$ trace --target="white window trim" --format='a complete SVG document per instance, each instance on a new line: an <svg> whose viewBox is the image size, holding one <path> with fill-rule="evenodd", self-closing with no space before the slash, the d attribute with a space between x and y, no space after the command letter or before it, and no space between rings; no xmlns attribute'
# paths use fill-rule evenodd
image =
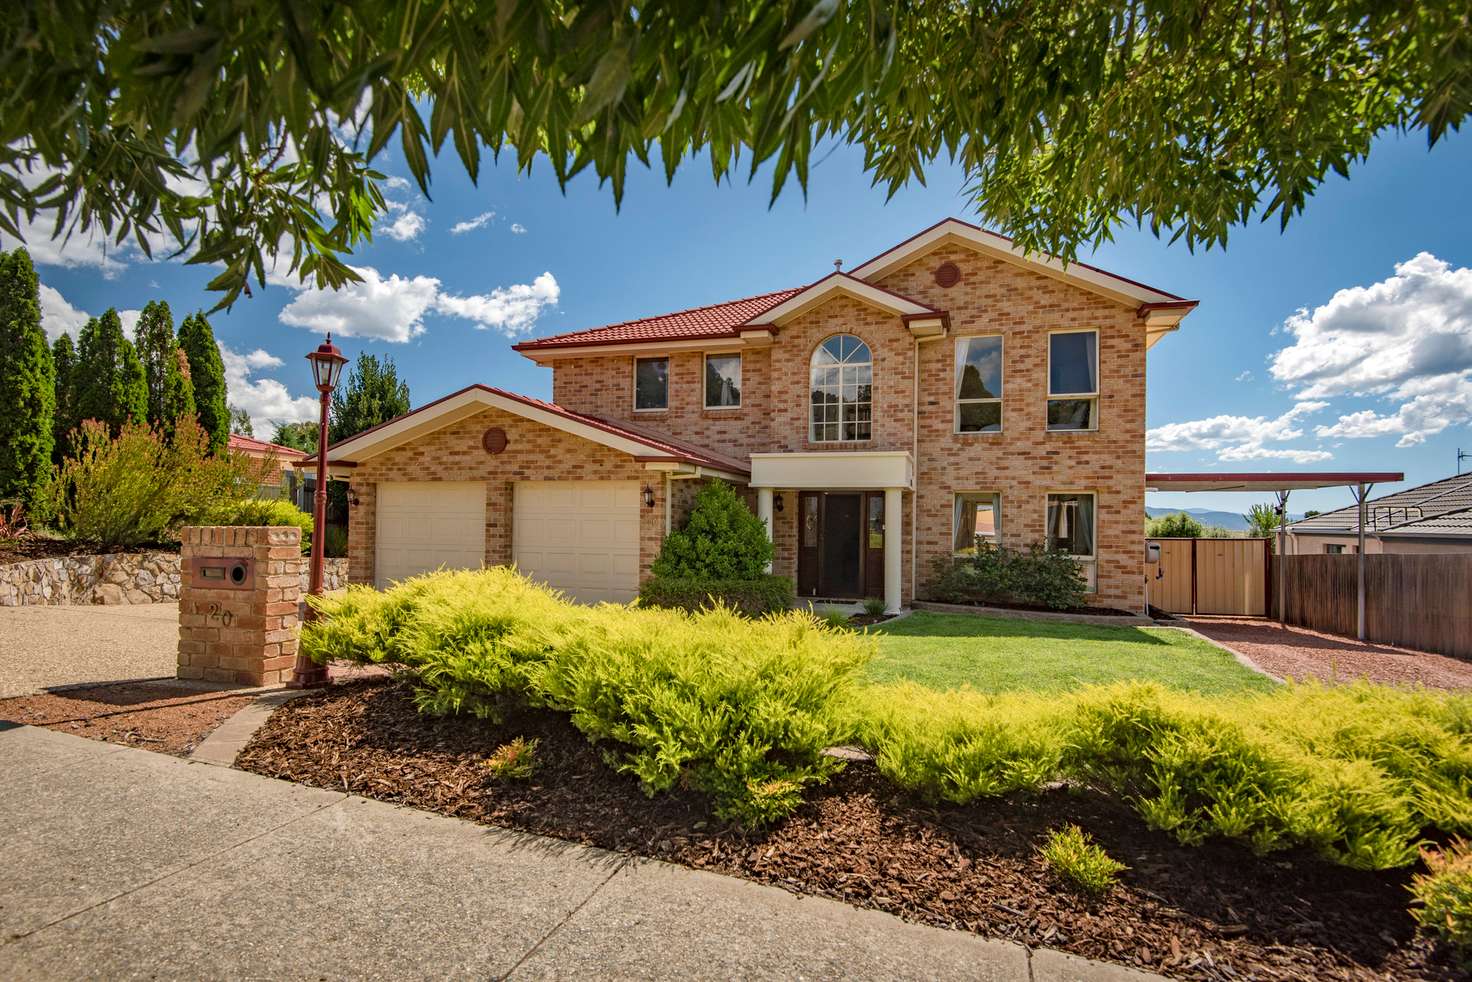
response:
<svg viewBox="0 0 1472 982"><path fill-rule="evenodd" d="M708 411L736 411L741 409L744 401L744 357L741 352L707 352L702 355L700 383L702 391L702 400L703 408ZM738 378L740 383L738 387L738 402L733 405L711 405L708 401L709 396L708 377L708 360L713 357L726 358L734 355L738 361Z"/></svg>
<svg viewBox="0 0 1472 982"><path fill-rule="evenodd" d="M952 495L950 539L950 551L952 556L960 555L955 547L957 524L957 515L956 500L964 495L991 495L995 497L996 521L995 545L1001 548L1004 531L1003 506L1002 502L1003 494L1000 490L993 490L982 488L953 489Z"/></svg>
<svg viewBox="0 0 1472 982"><path fill-rule="evenodd" d="M634 413L665 413L670 411L671 397L672 373L673 365L671 357L667 355L635 356L632 360L632 389L631 393ZM662 360L666 362L666 379L665 406L656 408L639 408L638 403L638 366L640 361L655 361Z"/></svg>
<svg viewBox="0 0 1472 982"><path fill-rule="evenodd" d="M1047 490L1043 497L1043 527L1044 531L1043 544L1047 548L1048 518L1048 501L1050 497L1057 495L1089 496L1093 501L1093 540L1091 544L1093 552L1087 555L1068 553L1069 557L1085 568L1086 592L1090 594L1098 594L1098 540L1100 515L1099 510L1099 493L1092 489L1080 489L1056 488Z"/></svg>
<svg viewBox="0 0 1472 982"><path fill-rule="evenodd" d="M1046 379L1048 383L1044 417L1045 433L1082 433L1097 432L1099 428L1099 410L1101 377L1100 372L1100 359L1102 338L1101 331L1095 328L1053 330L1048 332L1046 367ZM1051 357L1053 336L1067 334L1087 334L1094 334L1096 338L1094 349L1094 375L1096 387L1094 392L1064 393L1054 393L1051 388ZM1068 400L1089 399L1093 401L1092 426L1084 428L1055 428L1047 423L1047 403L1056 400Z"/></svg>
<svg viewBox="0 0 1472 982"><path fill-rule="evenodd" d="M850 331L838 331L823 338L813 349L809 357L808 418L807 443L816 445L855 444L872 443L875 425L873 392L874 384L874 358L872 346L860 336ZM814 437L813 404L811 398L813 385L812 376L814 367L813 360L817 353L828 340L841 336L854 337L868 349L871 380L869 405L870 409L870 435L865 438L845 439L841 437L833 439L818 439ZM842 434L842 401L840 395L838 429ZM841 370L845 365L834 363L840 370L840 392L842 385Z"/></svg>
<svg viewBox="0 0 1472 982"><path fill-rule="evenodd" d="M1005 335L998 333L990 333L956 337L953 349L953 369L952 373L953 403L953 434L968 437L989 437L1002 435L1006 427L1006 415L1003 406L1006 384L1006 348ZM993 399L961 399L958 392L958 380L955 372L960 363L961 345L975 339L996 337L1001 343L1002 362L1001 377L1003 394ZM994 402L999 406L1001 421L996 430L961 430L961 404L982 404Z"/></svg>

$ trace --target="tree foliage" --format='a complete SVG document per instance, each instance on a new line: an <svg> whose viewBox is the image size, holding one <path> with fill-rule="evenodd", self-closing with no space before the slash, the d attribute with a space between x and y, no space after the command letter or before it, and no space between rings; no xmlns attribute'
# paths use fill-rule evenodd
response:
<svg viewBox="0 0 1472 982"><path fill-rule="evenodd" d="M1248 524L1248 537L1266 537L1269 541L1268 548L1273 551L1276 547L1276 536L1282 522L1277 509L1271 505L1259 503L1252 505L1244 517Z"/></svg>
<svg viewBox="0 0 1472 982"><path fill-rule="evenodd" d="M42 326L39 305L39 283L28 253L23 248L0 254L0 501L16 499L33 509L41 482L50 470L54 436L55 382L51 355Z"/></svg>
<svg viewBox="0 0 1472 982"><path fill-rule="evenodd" d="M67 454L69 435L79 422L75 407L74 375L77 358L76 348L69 334L61 333L52 346L54 377L53 461L58 462Z"/></svg>
<svg viewBox="0 0 1472 982"><path fill-rule="evenodd" d="M230 432L254 438L254 429L250 415L244 409L231 406L229 410L230 424Z"/></svg>
<svg viewBox="0 0 1472 982"><path fill-rule="evenodd" d="M314 422L277 423L271 437L271 442L309 453L316 453L318 448L319 426Z"/></svg>
<svg viewBox="0 0 1472 982"><path fill-rule="evenodd" d="M0 24L8 96L0 120L0 228L16 235L21 215L56 214L59 222L140 244L172 239L199 261L224 267L211 284L231 304L252 277L262 284L279 242L288 242L291 270L328 287L356 278L340 257L366 238L385 206L371 162L391 147L427 195L433 158L449 144L474 180L487 153L512 152L521 171L542 157L562 183L590 167L620 200L631 160L673 175L682 162L698 156L718 181L768 164L774 197L792 176L805 188L815 150L837 141L861 146L872 178L892 193L944 157L962 164L978 211L1025 247L1070 257L1127 220L1194 245L1215 245L1256 212L1288 222L1329 172L1346 173L1384 129L1419 130L1432 142L1463 121L1472 105L1472 35L1465 0L1377 3L1361 0L1210 4L1181 0L1081 3L1076 0L992 0L966 5L900 0L778 0L765 4L617 3L612 0L304 3L245 0L191 4L54 2L22 5Z"/></svg>
<svg viewBox="0 0 1472 982"><path fill-rule="evenodd" d="M1146 535L1155 538L1199 538L1205 535L1206 530L1200 522L1185 512L1156 517L1147 524Z"/></svg>
<svg viewBox="0 0 1472 982"><path fill-rule="evenodd" d="M143 366L148 394L148 423L171 439L178 420L185 417L193 418L195 414L193 387L186 361L182 367L170 309L165 301L152 301L145 305L135 328L135 346Z"/></svg>
<svg viewBox="0 0 1472 982"><path fill-rule="evenodd" d="M411 411L408 383L399 380L394 362L387 355L383 359L362 353L333 398L329 428L330 442L335 443ZM316 451L315 436L309 452Z"/></svg>
<svg viewBox="0 0 1472 982"><path fill-rule="evenodd" d="M129 423L147 423L148 395L144 369L133 345L126 337L117 311L110 307L101 317L89 320L80 333L77 365L73 373L74 410L79 420L96 420L105 424L114 436Z"/></svg>
<svg viewBox="0 0 1472 982"><path fill-rule="evenodd" d="M197 312L186 317L180 326L178 341L187 358L194 397L196 414L200 425L209 436L210 451L216 454L223 453L228 443L231 419L228 406L223 362L210 324L203 313Z"/></svg>

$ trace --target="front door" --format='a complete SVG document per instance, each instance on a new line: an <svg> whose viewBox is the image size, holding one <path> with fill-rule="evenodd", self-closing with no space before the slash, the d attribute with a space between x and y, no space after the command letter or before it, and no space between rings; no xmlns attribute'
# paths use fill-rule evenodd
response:
<svg viewBox="0 0 1472 982"><path fill-rule="evenodd" d="M802 492L799 496L798 521L798 594L807 597L845 599L861 597L882 588L883 512L883 495L855 492Z"/></svg>

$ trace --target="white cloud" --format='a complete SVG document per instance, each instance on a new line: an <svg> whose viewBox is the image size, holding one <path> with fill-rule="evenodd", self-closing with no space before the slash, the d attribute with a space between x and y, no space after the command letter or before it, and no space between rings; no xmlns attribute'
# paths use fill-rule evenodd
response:
<svg viewBox="0 0 1472 982"><path fill-rule="evenodd" d="M127 259L136 249L131 239L120 246L114 246L111 241L95 232L66 234L65 229L61 238L53 239L54 217L40 213L33 222L22 213L17 224L25 240L18 240L8 234L0 233L0 250L8 251L20 247L25 247L34 264L72 268L96 268L106 279L113 279L125 267Z"/></svg>
<svg viewBox="0 0 1472 982"><path fill-rule="evenodd" d="M1393 275L1372 285L1339 290L1325 305L1295 313L1282 326L1295 340L1270 359L1274 379L1295 388L1299 399L1354 395L1379 397L1398 405L1391 411L1362 410L1340 416L1336 423L1317 427L1316 436L1356 438L1399 436L1398 447L1415 446L1460 419L1466 419L1472 404L1472 269L1456 267L1424 251L1395 267Z"/></svg>
<svg viewBox="0 0 1472 982"><path fill-rule="evenodd" d="M264 369L282 367L281 359L259 348L242 355L220 343L230 405L243 410L250 416L255 434L268 439L277 423L308 421L317 418L318 400L310 396L292 397L286 385L274 378L251 378Z"/></svg>
<svg viewBox="0 0 1472 982"><path fill-rule="evenodd" d="M88 313L73 306L55 289L43 283L39 287L39 304L43 328L49 340L54 341L63 333L71 334L74 342L78 339L79 333L90 317Z"/></svg>
<svg viewBox="0 0 1472 982"><path fill-rule="evenodd" d="M1301 438L1305 432L1296 424L1301 418L1326 408L1328 403L1321 401L1301 401L1278 417L1229 415L1225 414L1198 420L1166 424L1147 431L1147 452L1215 451L1221 461L1239 461L1255 459L1285 459L1303 463L1329 459L1332 455L1326 451L1302 448L1268 447L1268 443L1282 443Z"/></svg>
<svg viewBox="0 0 1472 982"><path fill-rule="evenodd" d="M131 340L133 339L137 322L141 316L141 310L132 309L118 311L119 318L125 335Z"/></svg>
<svg viewBox="0 0 1472 982"><path fill-rule="evenodd" d="M398 241L411 241L417 238L427 226L427 221L419 214L401 205L398 209L391 208L391 211L397 211L397 216L391 221L378 227L378 231L385 235Z"/></svg>
<svg viewBox="0 0 1472 982"><path fill-rule="evenodd" d="M401 191L406 191L412 188L411 182L404 178L396 175L391 175L385 179L384 186L390 190ZM365 97L371 94L365 91Z"/></svg>
<svg viewBox="0 0 1472 982"><path fill-rule="evenodd" d="M385 279L373 267L352 267L362 278L362 282L347 284L340 290L305 288L280 312L279 319L286 324L309 329L319 333L331 332L340 336L364 337L394 342L405 342L424 332L423 315L434 306L439 294L439 280L426 276L403 277L393 273Z"/></svg>
<svg viewBox="0 0 1472 982"><path fill-rule="evenodd" d="M492 211L486 211L470 219L455 223L450 229L451 235L458 235L484 227L494 219L496 213Z"/></svg>
<svg viewBox="0 0 1472 982"><path fill-rule="evenodd" d="M510 231L514 234L524 234L528 231L524 226L518 223L513 223L510 227Z"/></svg>
<svg viewBox="0 0 1472 982"><path fill-rule="evenodd" d="M337 291L304 288L278 316L283 323L316 331L403 343L425 332L424 316L431 312L471 320L480 329L494 329L509 335L519 334L532 326L544 308L557 305L561 290L553 274L545 271L528 284L515 284L494 289L489 294L461 296L444 292L438 279L424 276L402 277L394 273L385 278L373 267L353 267L363 280Z"/></svg>
<svg viewBox="0 0 1472 982"><path fill-rule="evenodd" d="M435 308L443 313L473 320L480 329L495 329L509 336L523 332L533 325L544 307L557 305L560 295L560 288L554 276L548 271L537 276L531 284L518 284L493 290L490 294L461 297L446 294L440 295Z"/></svg>
<svg viewBox="0 0 1472 982"><path fill-rule="evenodd" d="M1254 380L1254 374L1249 370L1245 370L1235 377L1235 381L1240 382L1250 382Z"/></svg>

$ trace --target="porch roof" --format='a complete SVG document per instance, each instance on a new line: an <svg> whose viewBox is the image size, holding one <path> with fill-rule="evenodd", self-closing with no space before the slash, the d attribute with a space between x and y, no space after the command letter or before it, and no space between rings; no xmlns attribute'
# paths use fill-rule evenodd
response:
<svg viewBox="0 0 1472 982"><path fill-rule="evenodd" d="M1219 473L1146 473L1146 490L1162 492L1169 491L1192 492L1213 491L1274 492L1389 483L1402 481L1405 475L1400 472L1241 472Z"/></svg>

